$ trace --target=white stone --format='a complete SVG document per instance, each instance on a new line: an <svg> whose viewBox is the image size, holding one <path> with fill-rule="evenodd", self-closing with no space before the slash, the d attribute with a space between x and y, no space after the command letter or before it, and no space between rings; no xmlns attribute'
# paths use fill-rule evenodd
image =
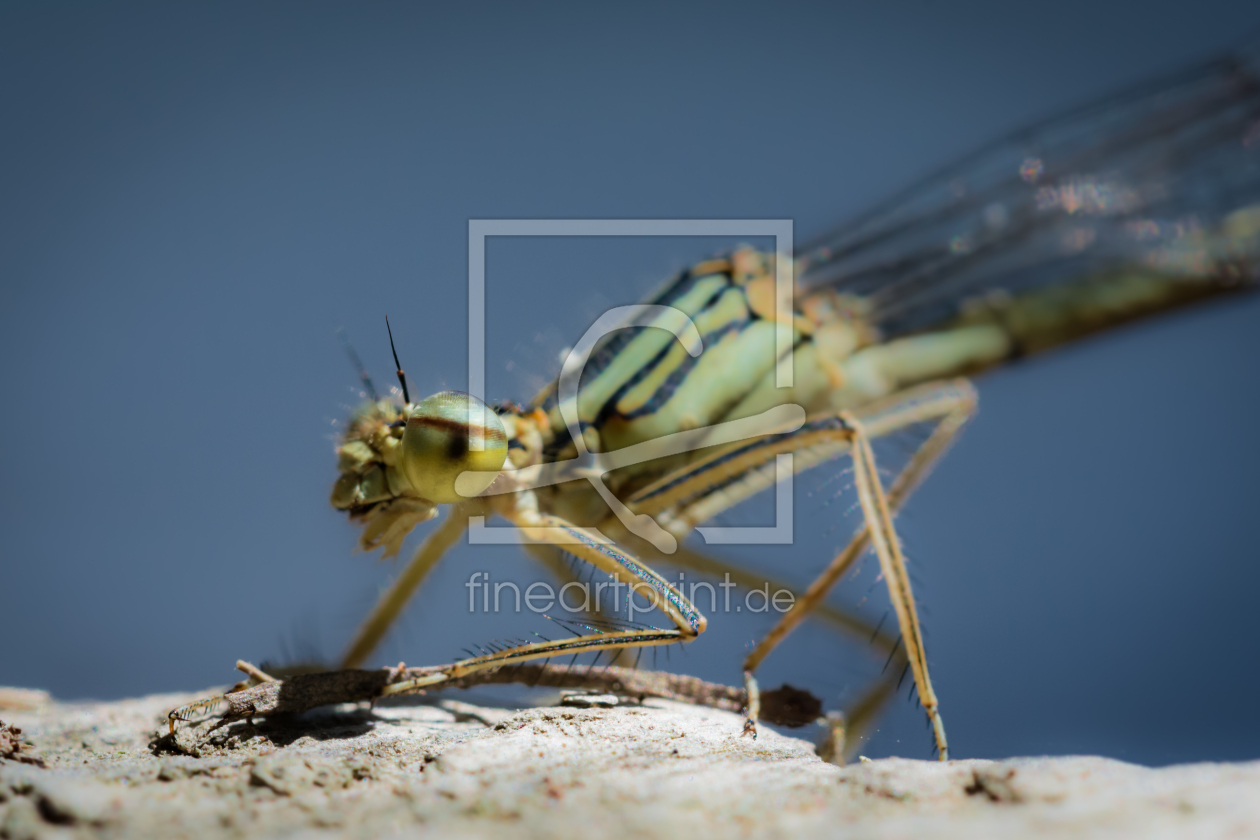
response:
<svg viewBox="0 0 1260 840"><path fill-rule="evenodd" d="M757 741L742 737L738 715L662 701L602 708L494 709L445 698L428 705L382 707L346 706L309 714L295 721L240 722L217 732L197 758L163 753L166 711L195 697L167 695L98 705L45 703L32 709L0 710L0 717L19 726L49 766L45 769L0 761L0 827L36 836L219 837L270 836L373 837L393 833L450 837L567 835L592 840L603 838L817 836L902 838L979 837L1260 837L1260 763L1193 765L1153 769L1092 757L937 762L888 758L838 768L818 760L810 743L763 730Z"/></svg>

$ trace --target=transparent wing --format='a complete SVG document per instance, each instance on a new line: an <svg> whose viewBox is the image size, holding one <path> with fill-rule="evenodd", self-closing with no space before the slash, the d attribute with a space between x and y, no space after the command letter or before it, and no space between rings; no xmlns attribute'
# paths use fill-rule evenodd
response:
<svg viewBox="0 0 1260 840"><path fill-rule="evenodd" d="M1132 265L1218 284L1255 281L1260 199L1260 40L1230 54L1130 89L1015 132L938 171L846 225L805 246L798 252L798 274L805 287L825 286L866 299L871 318L887 337L923 330L954 318L965 301L999 289L1015 294Z"/></svg>

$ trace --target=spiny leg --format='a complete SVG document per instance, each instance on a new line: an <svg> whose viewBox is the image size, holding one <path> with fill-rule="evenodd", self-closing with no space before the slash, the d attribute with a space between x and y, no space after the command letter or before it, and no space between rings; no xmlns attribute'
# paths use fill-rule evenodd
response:
<svg viewBox="0 0 1260 840"><path fill-rule="evenodd" d="M948 760L948 748L938 702L931 685L917 611L899 539L892 521L893 512L917 486L948 447L964 423L974 412L974 395L968 394L952 407L894 482L893 491L887 496L883 492L868 434L855 422L857 432L852 449L856 485L867 525L836 558L758 647L750 654L745 664L746 686L751 696L757 689L753 673L758 664L825 595L835 582L863 551L868 543L873 543L899 624L906 655L918 689L920 701L932 725L940 759ZM890 429L896 426L896 405L873 419Z"/></svg>
<svg viewBox="0 0 1260 840"><path fill-rule="evenodd" d="M829 713L818 722L828 729L819 753L826 761L842 765L851 758L864 742L882 709L894 696L908 666L899 638L883 630L883 620L877 625L828 603L820 596L817 601L801 612L793 627L807 614L820 620L870 646L885 660L884 673L857 701L847 705L843 711ZM768 583L771 589L792 591L792 587L772 577L751 573L735 565L680 544L676 553L669 555L660 554L652 559L711 576L729 575L730 581L746 589L756 589ZM763 639L757 648L765 647L767 639ZM810 589L811 593L819 585L815 582ZM894 494L890 491L890 503Z"/></svg>
<svg viewBox="0 0 1260 840"><path fill-rule="evenodd" d="M868 645L885 658L884 672L858 700L847 705L842 712L831 712L818 721L828 729L818 753L826 761L843 766L860 748L883 708L896 693L908 664L898 638L883 630L883 621L873 624L861 617L827 603L824 597L817 596L815 601L802 611L792 627L808 614ZM729 575L730 581L746 589L757 589L768 583L771 589L794 591L787 584L768 576L755 575L743 569L680 544L676 554L659 556L654 559L711 576ZM758 650L766 647L767 637L758 644ZM819 586L817 580L809 588L814 593ZM781 618L776 630L784 625ZM793 603L799 605L802 595ZM779 635L779 641L788 631ZM754 700L759 704L759 694Z"/></svg>
<svg viewBox="0 0 1260 840"><path fill-rule="evenodd" d="M941 761L948 760L948 746L938 702L930 681L920 623L903 552L892 521L892 511L882 487L870 441L854 420L851 426L856 433L853 445L853 461L857 488L871 540L877 554L902 635L903 643L919 693L920 701L932 725Z"/></svg>
<svg viewBox="0 0 1260 840"><path fill-rule="evenodd" d="M896 666L885 670L885 674L875 680L873 685L862 695L842 712L831 712L819 721L826 729L823 741L815 752L826 761L842 766L849 761L865 741L868 733L882 709L896 693L904 674L903 666L909 665L898 647L898 655L889 662Z"/></svg>
<svg viewBox="0 0 1260 840"><path fill-rule="evenodd" d="M571 556L560 546L540 543L528 542L523 545L526 552L546 569L560 582L562 588L571 583L582 584L581 575L575 572ZM626 651L612 651L604 664L630 666L630 654ZM584 611L590 620L597 622L602 620L600 600L596 598L590 609Z"/></svg>
<svg viewBox="0 0 1260 840"><path fill-rule="evenodd" d="M770 575L750 572L734 564L698 551L682 543L673 554L665 554L656 550L644 540L640 545L641 556L645 559L719 579L724 577L732 583L747 590L759 589L768 584L771 590L794 591L791 585ZM881 655L891 655L897 643L896 638L862 617L829 604L824 600L813 607L812 615L872 647ZM559 546L527 542L524 549L563 583L578 580L563 558L563 549ZM616 519L611 519L600 524L600 532L607 534L617 534ZM618 664L619 654L614 654L608 664ZM593 611L590 618L600 618ZM621 658L630 658L628 651ZM694 603L694 584L691 597Z"/></svg>
<svg viewBox="0 0 1260 840"><path fill-rule="evenodd" d="M655 554L653 560L714 577L728 576L729 580L736 585L748 590L759 589L768 584L771 590L786 590L795 593L792 586L769 575L750 572L736 565L695 550L682 543L674 554ZM812 615L863 642L869 644L886 656L894 649L895 638L861 617L829 604L824 600L813 606Z"/></svg>
<svg viewBox="0 0 1260 840"><path fill-rule="evenodd" d="M830 588L872 542L880 561L921 701L932 725L942 761L948 757L944 727L929 679L918 618L902 551L892 523L892 513L930 470L974 410L975 392L965 379L916 387L861 410L862 420L846 415L814 418L797 432L766 438L755 444L729 447L647 487L630 500L636 509L671 514L688 529L772 485L774 472L767 469L779 453L798 453L793 467L798 472L846 453L850 455L866 526L836 558L750 656L744 673L749 702L745 732L754 735L760 694L753 672L761 660L823 599ZM936 427L894 482L890 497L885 495L869 440L924 422L935 422ZM704 492L717 483L721 491Z"/></svg>
<svg viewBox="0 0 1260 840"><path fill-rule="evenodd" d="M745 662L745 671L754 671L772 650L790 634L808 615L824 608L827 594L869 546L869 530L864 526L851 541L829 564L771 630L748 655ZM957 393L957 400L944 403L945 414L928 439L922 443L893 482L887 494L888 503L893 513L901 507L948 448L962 427L974 412L974 396L967 391ZM884 434L896 431L896 423L881 422L881 415L873 415L876 422L866 421L864 425L869 435L872 428Z"/></svg>
<svg viewBox="0 0 1260 840"><path fill-rule="evenodd" d="M632 647L664 645L693 639L705 630L707 621L685 596L660 575L627 552L601 539L593 532L572 525L560 518L538 513L521 505L509 517L529 541L564 545L567 552L618 579L624 574L635 580L626 596L635 594L645 595L654 607L665 613L675 624L674 628L634 628L601 630L595 626L579 625L594 632L569 638L520 645L459 661L425 677L392 684L385 691L390 695L412 691L482 671L554 656Z"/></svg>
<svg viewBox="0 0 1260 840"><path fill-rule="evenodd" d="M359 668L367 660L423 582L442 557L462 536L467 529L469 516L478 512L471 504L453 506L447 518L435 531L428 535L401 573L381 596L372 611L364 620L339 665L341 669ZM561 564L553 561L554 557L532 552L538 560L563 579L565 575Z"/></svg>
<svg viewBox="0 0 1260 840"><path fill-rule="evenodd" d="M467 528L470 511L468 505L455 505L437 529L428 535L400 575L392 582L359 628L354 639L339 665L341 669L359 668L371 654L425 578L440 559L460 538Z"/></svg>

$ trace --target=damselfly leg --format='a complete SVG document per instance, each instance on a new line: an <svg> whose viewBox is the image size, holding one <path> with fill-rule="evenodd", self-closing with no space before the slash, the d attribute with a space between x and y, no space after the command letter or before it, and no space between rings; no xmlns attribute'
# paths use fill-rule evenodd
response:
<svg viewBox="0 0 1260 840"><path fill-rule="evenodd" d="M519 645L457 662L432 675L391 685L387 694L402 693L456 679L478 672L556 656L627 648L666 645L693 639L705 630L707 621L685 596L664 578L630 554L593 532L572 525L557 517L536 513L526 505L517 507L510 518L528 540L546 544L564 544L569 553L612 576L632 577L631 592L646 598L674 622L674 629L633 626L603 628L579 625L592 632L561 639Z"/></svg>
<svg viewBox="0 0 1260 840"><path fill-rule="evenodd" d="M968 382L961 380L918 387L866 407L858 416L842 413L813 419L797 431L765 438L752 444L721 451L644 489L630 500L636 510L673 511L685 524L707 520L766 488L778 454L796 453L792 468L797 472L849 453L865 525L746 659L745 678L749 701L745 731L755 736L760 694L754 672L767 655L821 602L834 584L869 547L874 548L897 616L901 637L923 708L929 717L941 759L948 757L947 740L929 675L918 616L903 553L892 520L893 513L925 477L975 410L975 393ZM933 423L933 430L896 477L887 493L883 490L870 440L922 423ZM712 471L728 469L733 457L741 459L741 482L715 481Z"/></svg>
<svg viewBox="0 0 1260 840"><path fill-rule="evenodd" d="M470 509L478 507L475 502L452 506L445 520L424 540L402 572L382 595L371 612L361 625L339 666L344 669L361 667L405 607L407 603L440 559L460 538L467 529Z"/></svg>

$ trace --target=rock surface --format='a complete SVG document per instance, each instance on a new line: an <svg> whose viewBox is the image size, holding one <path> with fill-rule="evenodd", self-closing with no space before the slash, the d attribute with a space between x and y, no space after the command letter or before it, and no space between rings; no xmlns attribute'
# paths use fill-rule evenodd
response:
<svg viewBox="0 0 1260 840"><path fill-rule="evenodd" d="M766 731L755 741L740 737L741 721L735 714L662 701L608 707L608 702L509 711L452 700L388 707L345 706L314 712L287 722L240 722L214 732L195 757L175 754L166 732L166 712L197 697L162 695L110 703L74 704L45 701L32 707L0 709L0 720L18 726L46 766L0 760L0 836L16 840L51 837L375 837L383 834L535 837L560 833L586 838L719 836L966 837L1260 837L1260 763L1150 769L1101 758L1082 757L950 762L886 759L837 768L816 758L811 744Z"/></svg>

